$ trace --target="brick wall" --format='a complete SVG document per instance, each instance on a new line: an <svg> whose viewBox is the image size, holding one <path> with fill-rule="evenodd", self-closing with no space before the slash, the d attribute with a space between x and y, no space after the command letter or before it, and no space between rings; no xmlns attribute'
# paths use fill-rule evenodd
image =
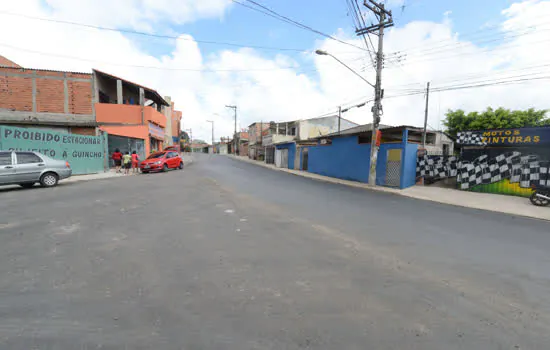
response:
<svg viewBox="0 0 550 350"><path fill-rule="evenodd" d="M256 144L256 143L260 144L262 141L262 129L265 130L269 129L269 123L256 123L250 127L249 128L248 134L249 140L249 144Z"/></svg>
<svg viewBox="0 0 550 350"><path fill-rule="evenodd" d="M93 127L71 127L71 133L74 134L85 135L92 136L96 136L96 129Z"/></svg>
<svg viewBox="0 0 550 350"><path fill-rule="evenodd" d="M68 106L68 113L73 114L88 115L92 114L92 78L91 74L52 71L20 69L16 68L0 67L0 109L5 109L13 111L33 112L33 77L36 81L36 112L43 113L65 113L65 89L63 79L67 78ZM69 80L72 78L86 80L82 81Z"/></svg>

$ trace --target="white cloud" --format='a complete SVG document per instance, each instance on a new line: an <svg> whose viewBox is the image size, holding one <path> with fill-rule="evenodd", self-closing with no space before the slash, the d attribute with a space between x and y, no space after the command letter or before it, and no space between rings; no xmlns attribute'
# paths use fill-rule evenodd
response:
<svg viewBox="0 0 550 350"><path fill-rule="evenodd" d="M233 130L232 111L225 108L226 103L238 105L239 127L245 127L255 121L281 121L310 117L334 111L339 104L372 96L372 88L328 56L317 56L310 53L295 58L282 53L272 58L252 49L224 50L205 56L191 36L182 34L182 40L174 40L172 52L166 56L154 57L144 52L140 47L157 44L159 39L139 37L140 45L136 45L135 38L112 32L0 15L0 32L12 34L0 39L0 54L26 67L81 71L89 71L94 67L154 88L164 95L170 95L184 115L183 126L193 129L193 136L210 141L210 124L206 123L207 119L216 121L216 137L231 135ZM482 81L537 72L541 75L550 72L550 67L519 70L526 67L542 65L550 50L545 25L532 29L532 34L524 35L526 27L532 27L534 23L544 23L544 15L550 15L550 3L541 1L529 1L515 4L503 11L502 30L508 31L507 40L490 42L491 47L481 47L461 38L453 29L451 18L443 15L440 22L413 22L403 26L398 24L387 33L385 68L383 78L385 92L383 124L423 125L424 99L422 95L394 98L389 97L423 88L431 80L433 88L461 84L460 77L470 79L462 82ZM46 8L40 0L20 0L17 6L7 5L5 11L18 12L23 4L25 14L109 26L131 27L143 30L165 28L170 24L223 16L229 2L224 0L171 0L155 1L149 0L91 1L48 0ZM488 106L512 108L549 108L547 82L432 93L429 124L436 128L446 109L480 110ZM360 51L326 39L312 44L312 48L321 48L334 54L360 72L371 60ZM353 109L343 116L363 124L371 121L370 104L360 109ZM501 33L484 29L474 38L479 41L503 37ZM82 61L27 52L1 45L87 59ZM364 45L352 34L337 31L336 36L357 45ZM243 71L197 72L176 70L183 67L210 70L239 70ZM374 69L367 66L364 77L374 83ZM165 70L130 67L138 65L160 67ZM315 68L319 71L309 75L302 73ZM495 76L500 68L510 72ZM117 13L106 17L105 13Z"/></svg>

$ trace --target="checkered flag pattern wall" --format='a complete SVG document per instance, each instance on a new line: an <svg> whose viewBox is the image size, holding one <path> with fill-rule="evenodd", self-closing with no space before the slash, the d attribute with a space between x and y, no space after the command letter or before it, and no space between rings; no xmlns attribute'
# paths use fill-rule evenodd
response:
<svg viewBox="0 0 550 350"><path fill-rule="evenodd" d="M457 134L457 138L456 142L459 144L466 145L486 145L486 142L483 142L481 132L473 131L466 131L462 132L458 132Z"/></svg>
<svg viewBox="0 0 550 350"><path fill-rule="evenodd" d="M456 177L459 189L467 190L477 185L495 183L505 179L509 179L511 183L517 183L523 188L529 188L532 184L550 186L550 161L539 161L538 157L533 155L521 156L520 152L515 151L503 153L491 159L488 155L482 155L471 162L461 161L456 157L429 156L425 155L417 159L417 177L423 177L428 176L434 179L442 179L448 177Z"/></svg>

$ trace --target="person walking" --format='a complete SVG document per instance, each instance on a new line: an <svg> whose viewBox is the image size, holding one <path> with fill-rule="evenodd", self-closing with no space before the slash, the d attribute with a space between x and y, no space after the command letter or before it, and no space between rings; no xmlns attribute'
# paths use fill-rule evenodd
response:
<svg viewBox="0 0 550 350"><path fill-rule="evenodd" d="M131 156L132 158L132 165L133 173L138 173L139 167L139 156L136 151L133 151Z"/></svg>
<svg viewBox="0 0 550 350"><path fill-rule="evenodd" d="M123 156L119 149L117 147L113 153L111 157L113 159L115 166L116 173L121 172L121 161Z"/></svg>
<svg viewBox="0 0 550 350"><path fill-rule="evenodd" d="M128 175L132 164L132 158L129 152L125 152L125 153L122 159L123 162L124 172L125 175Z"/></svg>

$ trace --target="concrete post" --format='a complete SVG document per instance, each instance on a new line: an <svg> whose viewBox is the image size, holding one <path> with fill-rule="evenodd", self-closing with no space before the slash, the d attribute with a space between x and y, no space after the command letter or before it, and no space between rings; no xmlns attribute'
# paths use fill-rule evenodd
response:
<svg viewBox="0 0 550 350"><path fill-rule="evenodd" d="M140 87L139 90L139 103L141 107L141 123L143 126L144 122L144 89Z"/></svg>
<svg viewBox="0 0 550 350"><path fill-rule="evenodd" d="M32 110L33 112L37 112L37 93L36 72L33 72L32 83Z"/></svg>
<svg viewBox="0 0 550 350"><path fill-rule="evenodd" d="M117 81L117 104L123 104L123 91L122 82L119 78ZM140 87L140 105L141 103L141 91L142 89Z"/></svg>
<svg viewBox="0 0 550 350"><path fill-rule="evenodd" d="M63 80L64 88L64 113L68 114L69 112L69 100L68 83L66 77L66 73L64 73L64 75L65 79Z"/></svg>

